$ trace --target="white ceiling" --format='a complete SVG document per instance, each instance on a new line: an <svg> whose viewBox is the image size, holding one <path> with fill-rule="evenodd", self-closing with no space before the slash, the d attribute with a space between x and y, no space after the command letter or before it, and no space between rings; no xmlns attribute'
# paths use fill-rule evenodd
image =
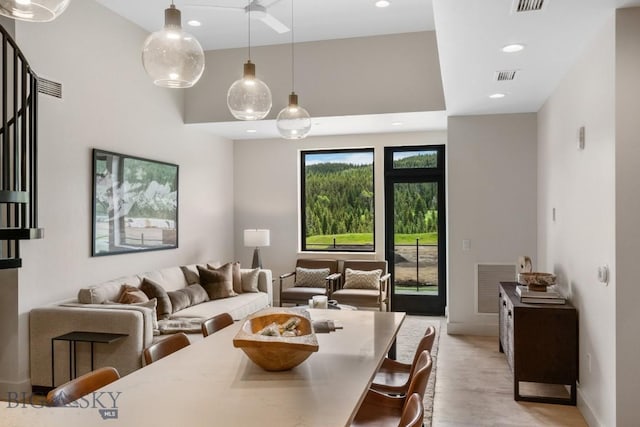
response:
<svg viewBox="0 0 640 427"><path fill-rule="evenodd" d="M585 46L617 8L640 5L640 0L545 0L541 12L512 13L513 0L391 0L391 5L383 9L374 6L375 0L304 0L295 2L295 41L309 41L432 30L436 29L446 105L448 115L487 114L526 112L536 112L553 91ZM199 8L189 6L194 4L242 7L248 4L243 0L176 0L175 5L182 10L184 27L196 36L205 50L242 47L247 45L247 18L244 12L229 9ZM441 129L446 126L445 113L390 115L315 118L311 135L323 135ZM96 0L107 7L149 31L156 31L163 26L163 11L171 0ZM219 135L234 139L278 137L273 121L258 122L234 122L199 125ZM278 34L260 21L252 21L251 45L262 45L290 43L291 33ZM289 27L291 19L291 0L262 0L271 14ZM509 82L496 82L494 73L500 70L517 70L516 80ZM523 43L527 48L516 54L504 54L500 49L508 43ZM203 25L197 28L187 27L186 21L197 18ZM503 99L491 99L487 96L497 92L506 93ZM404 122L404 126L391 126L392 122ZM247 129L256 129L255 133L247 133Z"/></svg>

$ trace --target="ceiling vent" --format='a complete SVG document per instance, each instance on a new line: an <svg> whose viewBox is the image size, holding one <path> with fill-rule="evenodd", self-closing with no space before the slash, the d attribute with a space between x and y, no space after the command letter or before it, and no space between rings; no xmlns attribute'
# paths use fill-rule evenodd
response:
<svg viewBox="0 0 640 427"><path fill-rule="evenodd" d="M513 12L521 12L540 11L547 2L546 0L514 0L513 7Z"/></svg>
<svg viewBox="0 0 640 427"><path fill-rule="evenodd" d="M39 77L38 80L38 92L47 95L58 98L62 98L62 84L54 81Z"/></svg>
<svg viewBox="0 0 640 427"><path fill-rule="evenodd" d="M497 81L511 81L515 79L516 74L517 70L504 70L502 71L497 71L495 75L496 82Z"/></svg>

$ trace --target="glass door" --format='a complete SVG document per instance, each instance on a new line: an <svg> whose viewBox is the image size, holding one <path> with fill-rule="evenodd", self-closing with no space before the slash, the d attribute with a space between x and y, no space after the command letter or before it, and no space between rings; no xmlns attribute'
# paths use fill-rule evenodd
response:
<svg viewBox="0 0 640 427"><path fill-rule="evenodd" d="M445 243L444 180L444 146L423 146L421 147L391 147L385 149L386 256L392 276L392 310L427 315L442 315L446 304L445 285Z"/></svg>

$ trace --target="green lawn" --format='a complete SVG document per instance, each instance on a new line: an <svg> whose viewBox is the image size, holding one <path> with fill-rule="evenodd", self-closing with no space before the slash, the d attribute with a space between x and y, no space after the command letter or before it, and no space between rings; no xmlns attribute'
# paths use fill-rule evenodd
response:
<svg viewBox="0 0 640 427"><path fill-rule="evenodd" d="M438 232L433 232L429 233L403 234L395 234L395 244L400 245L404 245L411 244L415 245L416 239L420 239L419 242L420 245L431 244L437 244L438 240Z"/></svg>
<svg viewBox="0 0 640 427"><path fill-rule="evenodd" d="M373 235L370 233L354 233L352 234L330 235L318 235L308 237L306 243L311 246L318 247L321 245L327 247L332 246L335 238L336 245L371 245L373 241ZM403 234L395 234L395 244L406 245L415 244L417 237L421 245L430 244L437 244L438 238L438 233L431 233Z"/></svg>

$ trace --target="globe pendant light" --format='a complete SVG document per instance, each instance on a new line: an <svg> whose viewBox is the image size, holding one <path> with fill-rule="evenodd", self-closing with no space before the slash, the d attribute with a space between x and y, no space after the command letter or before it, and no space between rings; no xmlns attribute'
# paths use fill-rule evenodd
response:
<svg viewBox="0 0 640 427"><path fill-rule="evenodd" d="M234 82L230 87L227 94L227 103L229 110L234 117L240 120L260 120L267 116L271 109L272 105L272 98L270 89L266 84L256 77L255 66L250 60L251 56L251 21L250 14L251 10L249 8L248 18L248 60L244 67L243 78ZM251 8L251 2L248 7Z"/></svg>
<svg viewBox="0 0 640 427"><path fill-rule="evenodd" d="M309 114L306 109L302 108L298 103L298 95L293 91L294 85L294 36L293 13L293 0L291 0L291 19L292 23L291 28L291 63L292 91L289 97L289 101L288 106L281 110L278 115L276 121L277 128L280 134L283 138L292 140L305 138L309 133L311 129L311 119Z"/></svg>
<svg viewBox="0 0 640 427"><path fill-rule="evenodd" d="M200 78L203 73L205 64L203 49L194 36L182 30L181 21L181 13L173 3L165 11L165 24L162 30L152 33L146 40L143 47L142 56L143 65L147 73L153 80L154 84L162 87L175 88L185 88L192 87Z"/></svg>
<svg viewBox="0 0 640 427"><path fill-rule="evenodd" d="M277 116L276 125L281 136L286 139L303 139L308 135L311 129L311 119L309 113L302 107L298 103L298 97L293 91L289 96L289 102L288 106L281 110Z"/></svg>
<svg viewBox="0 0 640 427"><path fill-rule="evenodd" d="M53 20L63 13L69 4L71 0L0 0L0 15L14 19L32 22L48 22Z"/></svg>

